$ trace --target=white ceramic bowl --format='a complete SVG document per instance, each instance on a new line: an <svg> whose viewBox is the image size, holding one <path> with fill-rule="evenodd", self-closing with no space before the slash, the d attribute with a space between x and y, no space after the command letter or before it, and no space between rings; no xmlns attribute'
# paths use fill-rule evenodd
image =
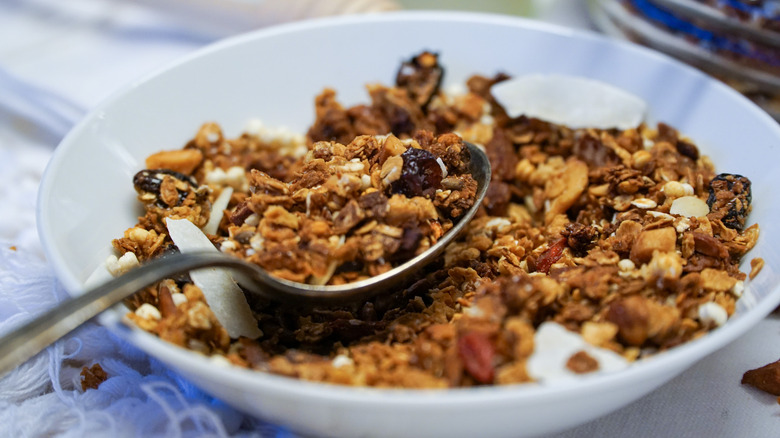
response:
<svg viewBox="0 0 780 438"><path fill-rule="evenodd" d="M316 384L215 364L203 356L166 343L142 331L117 323L121 310L102 319L119 334L182 373L206 391L241 409L306 434L336 436L521 436L561 430L594 419L639 398L745 332L780 303L780 291L777 287L780 262L779 204L771 201L780 181L773 168L779 160L780 128L769 116L733 90L669 58L643 48L525 20L499 16L452 13L401 13L385 15L338 18L271 28L217 43L129 86L98 107L66 136L56 151L40 186L38 221L40 234L49 259L67 289L77 295L88 276L109 254L109 242L134 223L139 212L131 179L149 153L182 146L204 121L217 120L231 137L238 134L248 120L257 117L272 125L285 125L302 132L313 120L313 97L327 85L335 88L346 105L367 100L363 85L370 82L392 83L398 63L425 48L440 52L448 83L461 83L473 73L493 74L501 70L510 74L555 72L585 76L608 82L645 98L651 110L650 120L666 121L694 139L722 170L751 177L755 204L750 220L762 224L761 240L746 259L762 256L767 264L756 280L748 283L736 315L726 324L705 337L613 374L595 376L561 386L526 385L441 391L383 390Z"/></svg>

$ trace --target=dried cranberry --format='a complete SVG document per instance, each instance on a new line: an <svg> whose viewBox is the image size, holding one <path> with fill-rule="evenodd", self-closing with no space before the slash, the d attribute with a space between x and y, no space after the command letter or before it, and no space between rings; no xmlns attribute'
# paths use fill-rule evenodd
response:
<svg viewBox="0 0 780 438"><path fill-rule="evenodd" d="M469 374L476 380L481 383L489 383L493 381L494 377L494 371L493 362L495 351L490 339L484 334L479 332L469 332L459 338L457 344L459 357L463 361L464 367Z"/></svg>
<svg viewBox="0 0 780 438"><path fill-rule="evenodd" d="M409 147L402 155L403 163L401 177L391 184L391 192L395 194L399 193L408 197L423 196L430 198L434 195L435 191L440 188L443 177L442 169L434 154L426 150Z"/></svg>

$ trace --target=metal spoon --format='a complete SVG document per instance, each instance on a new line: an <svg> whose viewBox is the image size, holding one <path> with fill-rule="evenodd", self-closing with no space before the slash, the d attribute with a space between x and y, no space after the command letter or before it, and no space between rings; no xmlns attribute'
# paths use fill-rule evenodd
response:
<svg viewBox="0 0 780 438"><path fill-rule="evenodd" d="M440 255L448 244L461 232L474 216L484 198L491 176L491 166L485 152L479 147L466 143L471 155L470 172L478 184L475 203L439 241L424 252L388 272L368 279L342 285L313 285L294 282L273 277L258 266L217 252L179 254L148 262L105 284L64 302L13 332L0 339L0 378L39 352L93 317L142 289L167 278L201 268L222 267L231 269L234 279L246 290L276 301L297 302L303 304L322 304L363 300L375 295L389 292Z"/></svg>

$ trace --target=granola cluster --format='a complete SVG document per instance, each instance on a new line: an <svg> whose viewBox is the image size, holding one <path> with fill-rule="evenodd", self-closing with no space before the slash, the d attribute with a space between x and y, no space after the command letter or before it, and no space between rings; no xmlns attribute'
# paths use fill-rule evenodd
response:
<svg viewBox="0 0 780 438"><path fill-rule="evenodd" d="M236 139L225 139L214 124L206 124L186 148L194 165L188 169L148 170L139 192L147 214L113 246L142 260L176 251L164 228L165 217L188 218L201 227L210 220L210 207L225 186L234 188L216 233L209 236L220 250L258 262L277 275L300 281L350 281L385 270L398 255L421 250L449 228L467 206L475 186L463 167L466 159L458 136L484 147L493 167L492 181L478 215L441 258L406 287L364 302L334 307L293 308L247 295L263 335L256 339L230 339L204 304L202 295L186 276L166 281L133 297L129 318L164 339L210 355L214 360L302 379L352 385L388 387L449 387L543 381L539 357L550 343L539 336L570 336L582 340L559 363L564 372L580 375L609 369L607 360L629 362L695 339L723 324L734 311L747 277L737 266L758 239L758 226L745 223L751 204L750 181L741 175L719 174L692 141L666 125L625 130L572 129L525 117L509 118L490 93L491 85L508 77L471 77L462 93L444 92L438 88L444 72L435 55L426 52L401 65L395 86L369 85L370 103L344 108L329 89L315 99L317 117L305 139L272 144L249 132ZM404 177L407 153L428 163ZM414 176L442 172L434 190Z"/></svg>

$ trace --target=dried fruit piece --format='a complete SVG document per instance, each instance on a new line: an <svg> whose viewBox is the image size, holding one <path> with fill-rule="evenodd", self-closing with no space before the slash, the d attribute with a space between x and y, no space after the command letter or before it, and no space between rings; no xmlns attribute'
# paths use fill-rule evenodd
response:
<svg viewBox="0 0 780 438"><path fill-rule="evenodd" d="M478 332L470 332L458 338L458 352L459 356L463 362L466 370L474 379L481 383L489 383L493 381L494 375L493 359L495 353L494 348L490 340L485 334Z"/></svg>
<svg viewBox="0 0 780 438"><path fill-rule="evenodd" d="M561 258L563 251L567 245L567 238L560 238L550 245L539 257L536 262L536 272L548 273L551 266Z"/></svg>
<svg viewBox="0 0 780 438"><path fill-rule="evenodd" d="M405 88L410 98L421 107L425 107L431 100L434 95L438 92L444 73L443 69L438 63L438 54L425 51L414 57L401 65L396 77L396 84L398 87Z"/></svg>
<svg viewBox="0 0 780 438"><path fill-rule="evenodd" d="M746 218L750 210L750 205L752 200L751 183L749 179L743 176L735 174L721 173L711 180L709 186L709 195L707 203L710 208L710 213L707 217L711 220L721 220L723 224L730 228L740 230L744 228Z"/></svg>
<svg viewBox="0 0 780 438"><path fill-rule="evenodd" d="M437 189L441 187L441 183L443 176L442 168L434 154L426 150L414 148L408 148L401 156L403 160L403 166L400 179L393 182L391 186L391 192L394 194L399 193L408 197L423 196L432 198Z"/></svg>
<svg viewBox="0 0 780 438"><path fill-rule="evenodd" d="M186 198L190 192L197 190L198 185L194 178L172 170L166 169L151 170L151 169L140 170L134 177L133 182L134 186L139 195L139 199L146 204L153 204L160 207L166 208L180 205ZM169 190L173 190L173 200L169 199Z"/></svg>

